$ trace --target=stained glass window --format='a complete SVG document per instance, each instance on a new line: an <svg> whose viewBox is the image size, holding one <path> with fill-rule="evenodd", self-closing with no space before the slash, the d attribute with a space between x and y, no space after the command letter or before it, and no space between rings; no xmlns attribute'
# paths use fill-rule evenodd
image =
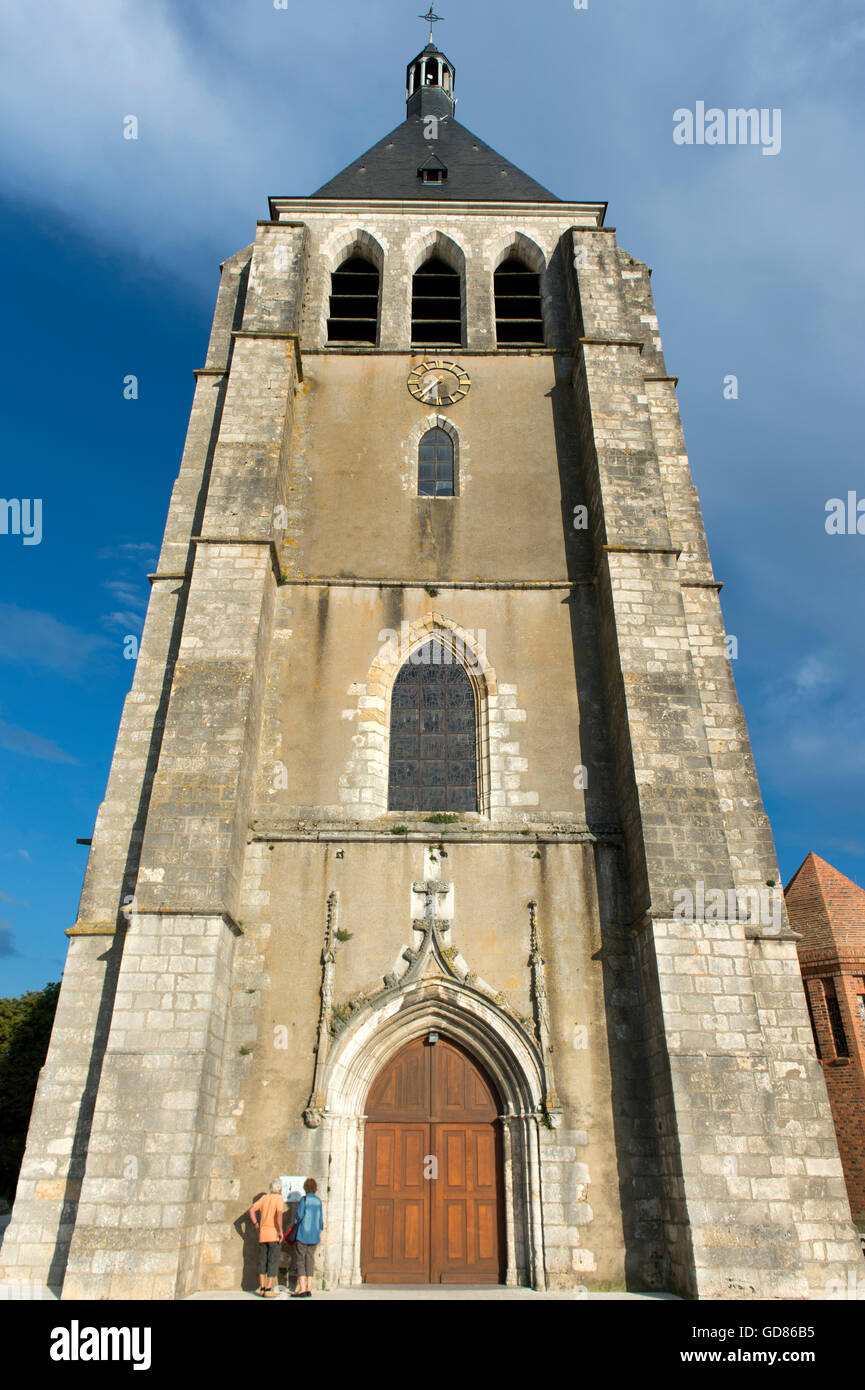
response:
<svg viewBox="0 0 865 1390"><path fill-rule="evenodd" d="M477 728L475 690L463 666L444 644L434 639L412 654L397 676L391 698L389 809L399 811L478 811L477 762Z"/></svg>

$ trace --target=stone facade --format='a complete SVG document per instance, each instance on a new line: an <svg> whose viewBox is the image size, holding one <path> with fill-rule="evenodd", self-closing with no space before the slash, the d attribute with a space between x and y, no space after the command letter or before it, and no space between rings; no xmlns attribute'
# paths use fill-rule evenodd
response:
<svg viewBox="0 0 865 1390"><path fill-rule="evenodd" d="M197 1288L232 1288L249 1275L254 1253L240 1223L250 1201L276 1172L316 1176L326 1204L326 1239L318 1276L328 1284L359 1282L364 1100L377 1073L403 1044L438 1028L471 1052L487 1071L502 1101L505 1279L534 1287L663 1288L698 1297L813 1297L860 1259L791 935L776 893L770 921L742 904L779 877L726 649L722 616L645 267L620 248L596 203L275 199L251 246L225 262L206 364L200 371L139 658L93 843L49 1055L40 1083L13 1219L2 1250L4 1277L61 1286L63 1297L179 1297ZM386 809L390 694L400 663L433 635L469 653L478 714L479 810L446 825ZM469 396L432 414L405 390L408 373L435 352L411 349L411 275L433 251L462 275L464 343L448 352L472 375ZM376 347L328 346L325 310L332 270L357 249L381 271L380 326ZM513 252L541 276L545 347L496 348L493 271ZM416 496L416 442L432 421L452 435L458 451L454 499Z"/></svg>

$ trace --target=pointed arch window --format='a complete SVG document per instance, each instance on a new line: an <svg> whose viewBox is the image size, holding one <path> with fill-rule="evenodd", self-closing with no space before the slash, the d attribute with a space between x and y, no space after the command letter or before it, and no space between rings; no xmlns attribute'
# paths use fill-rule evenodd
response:
<svg viewBox="0 0 865 1390"><path fill-rule="evenodd" d="M519 258L512 256L499 267L494 276L494 288L497 341L499 345L544 344L544 330L539 275L528 268Z"/></svg>
<svg viewBox="0 0 865 1390"><path fill-rule="evenodd" d="M418 497L454 497L454 442L445 430L437 427L428 431L420 440L418 456Z"/></svg>
<svg viewBox="0 0 865 1390"><path fill-rule="evenodd" d="M461 276L438 257L430 257L413 276L412 293L412 342L418 344L462 345L462 333Z"/></svg>
<svg viewBox="0 0 865 1390"><path fill-rule="evenodd" d="M373 263L358 255L346 259L332 274L328 321L328 343L348 342L376 344L378 335L379 273Z"/></svg>
<svg viewBox="0 0 865 1390"><path fill-rule="evenodd" d="M433 639L412 654L397 676L391 695L389 792L388 809L398 811L461 812L478 811L477 704L475 689L466 671L451 649L438 639Z"/></svg>

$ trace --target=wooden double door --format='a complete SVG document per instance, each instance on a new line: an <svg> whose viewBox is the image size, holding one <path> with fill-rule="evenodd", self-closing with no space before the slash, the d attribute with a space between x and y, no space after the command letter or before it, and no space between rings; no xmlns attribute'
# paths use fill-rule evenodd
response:
<svg viewBox="0 0 865 1390"><path fill-rule="evenodd" d="M365 1283L500 1283L502 1278L502 1171L499 1108L493 1087L479 1066L462 1050L444 1038L432 1043L423 1038L406 1046L377 1077L368 1098L364 1161L361 1266Z"/></svg>

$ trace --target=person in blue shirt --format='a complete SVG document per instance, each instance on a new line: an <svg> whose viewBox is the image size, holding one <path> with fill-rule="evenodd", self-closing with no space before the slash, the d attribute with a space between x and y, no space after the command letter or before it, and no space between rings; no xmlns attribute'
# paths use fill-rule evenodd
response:
<svg viewBox="0 0 865 1390"><path fill-rule="evenodd" d="M321 1200L316 1196L317 1184L315 1178L307 1178L304 1183L304 1196L298 1204L296 1214L297 1229L295 1246L296 1260L297 1288L291 1297L304 1298L311 1298L311 1281L314 1270L315 1253L323 1232L323 1212Z"/></svg>

